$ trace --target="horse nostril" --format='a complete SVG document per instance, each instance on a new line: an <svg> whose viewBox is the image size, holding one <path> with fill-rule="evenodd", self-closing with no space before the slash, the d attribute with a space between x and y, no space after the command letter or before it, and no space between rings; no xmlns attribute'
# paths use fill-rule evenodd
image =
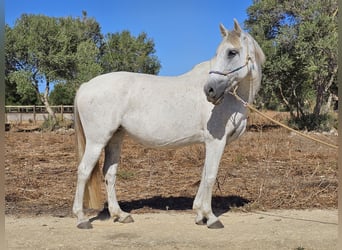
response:
<svg viewBox="0 0 342 250"><path fill-rule="evenodd" d="M208 89L208 96L213 98L214 96L215 98L215 92L213 88L211 87L209 88Z"/></svg>

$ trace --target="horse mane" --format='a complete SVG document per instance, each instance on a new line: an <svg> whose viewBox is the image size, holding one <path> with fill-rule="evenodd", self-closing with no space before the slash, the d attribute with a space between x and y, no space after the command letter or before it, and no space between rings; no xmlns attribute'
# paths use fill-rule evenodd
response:
<svg viewBox="0 0 342 250"><path fill-rule="evenodd" d="M256 95L260 88L261 84L261 68L264 63L266 59L266 58L260 46L259 45L251 35L246 32L243 32L245 36L249 39L253 46L254 55L251 56L255 60L254 63L257 64L256 67L257 72L254 71L254 76L252 72L252 74L248 80L240 83L240 86L238 90L238 94L245 100L249 102L250 104L254 100ZM241 46L240 39L241 34L239 34L234 30L230 31L228 36L227 37L230 43L237 47Z"/></svg>
<svg viewBox="0 0 342 250"><path fill-rule="evenodd" d="M259 45L251 35L246 32L245 33L245 34L252 43L254 48L255 56L255 62L257 65L257 71L258 71L255 76L251 76L249 89L249 93L248 102L252 103L261 86L262 73L261 70L262 65L265 63L266 58L264 53Z"/></svg>
<svg viewBox="0 0 342 250"><path fill-rule="evenodd" d="M266 57L264 53L259 45L251 35L247 33L245 33L247 36L252 42L254 46L256 58L258 64L263 65L265 63Z"/></svg>

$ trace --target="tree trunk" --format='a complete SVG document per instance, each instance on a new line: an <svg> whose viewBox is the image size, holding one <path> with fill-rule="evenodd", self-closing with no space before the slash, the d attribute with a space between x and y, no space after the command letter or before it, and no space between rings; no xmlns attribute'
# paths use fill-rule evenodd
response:
<svg viewBox="0 0 342 250"><path fill-rule="evenodd" d="M46 108L47 113L48 111L49 116L52 120L55 123L57 120L55 112L53 111L50 105L48 99L50 87L49 89L49 83L47 80L45 91L43 95L42 94L41 99L43 103Z"/></svg>
<svg viewBox="0 0 342 250"><path fill-rule="evenodd" d="M324 114L328 113L331 107L332 94L334 93L329 93L329 96L326 104L324 104L324 94L328 92L330 87L331 87L334 82L337 73L338 67L339 66L334 67L334 68L329 80L326 86L322 83L317 87L316 100L316 104L314 108L314 114L317 115Z"/></svg>
<svg viewBox="0 0 342 250"><path fill-rule="evenodd" d="M322 106L321 111L322 114L326 114L329 113L329 112L332 108L332 103L333 95L334 94L330 93L328 99L326 103Z"/></svg>
<svg viewBox="0 0 342 250"><path fill-rule="evenodd" d="M315 116L319 116L321 114L321 110L324 100L324 88L321 83L317 86L316 93L316 103L314 108L313 113Z"/></svg>
<svg viewBox="0 0 342 250"><path fill-rule="evenodd" d="M56 123L57 120L55 112L54 112L50 106L48 99L50 87L49 88L49 83L47 80L46 84L45 91L43 95L40 94L38 84L38 80L34 79L35 83L33 85L35 89L37 95L39 99L44 105L48 113L50 118L51 118L53 123ZM34 76L36 75L35 73Z"/></svg>
<svg viewBox="0 0 342 250"><path fill-rule="evenodd" d="M55 113L50 106L48 99L50 88L50 83L47 79L46 84L45 91L43 95L40 94L38 85L38 81L36 78L38 71L34 72L32 77L34 82L32 83L35 90L38 98L44 105L48 113L50 118L51 118L53 123L56 123L57 119Z"/></svg>
<svg viewBox="0 0 342 250"><path fill-rule="evenodd" d="M289 102L284 95L283 92L281 84L280 84L278 88L279 88L280 94L282 98L283 101L287 107L290 113L291 118L292 117L295 117L293 109Z"/></svg>

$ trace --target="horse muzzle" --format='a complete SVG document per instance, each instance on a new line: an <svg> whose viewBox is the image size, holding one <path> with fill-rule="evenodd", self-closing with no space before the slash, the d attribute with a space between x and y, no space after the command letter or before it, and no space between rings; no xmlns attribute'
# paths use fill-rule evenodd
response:
<svg viewBox="0 0 342 250"><path fill-rule="evenodd" d="M208 101L214 104L214 105L218 105L223 100L224 92L219 95L217 95L216 89L212 87L206 86L208 87L205 87L204 91L206 95Z"/></svg>
<svg viewBox="0 0 342 250"><path fill-rule="evenodd" d="M220 104L223 100L226 93L228 93L230 89L231 89L237 85L237 81L232 81L224 82L224 83L213 80L212 81L208 81L206 85L204 87L204 91L206 95L208 101L216 105Z"/></svg>

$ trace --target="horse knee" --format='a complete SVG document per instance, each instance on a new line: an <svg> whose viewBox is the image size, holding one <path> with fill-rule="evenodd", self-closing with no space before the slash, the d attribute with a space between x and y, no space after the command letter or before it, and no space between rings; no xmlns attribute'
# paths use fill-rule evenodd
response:
<svg viewBox="0 0 342 250"><path fill-rule="evenodd" d="M212 187L215 183L216 179L216 177L212 176L207 177L205 178L205 182L208 187Z"/></svg>

